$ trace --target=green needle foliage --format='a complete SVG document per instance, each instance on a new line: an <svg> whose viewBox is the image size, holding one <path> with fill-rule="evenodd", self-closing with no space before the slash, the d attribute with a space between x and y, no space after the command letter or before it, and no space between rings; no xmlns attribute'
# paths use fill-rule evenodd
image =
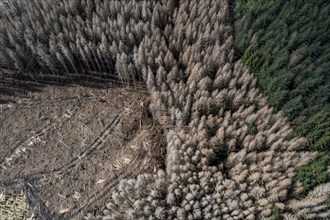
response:
<svg viewBox="0 0 330 220"><path fill-rule="evenodd" d="M235 0L234 7L236 56L243 59L243 61L257 77L259 86L263 92L268 98L269 104L277 110L282 110L295 126L295 130L288 136L292 137L303 136L307 137L309 149L313 150L329 152L330 142L330 30L330 2L323 0L318 1L278 0L265 1L259 0ZM330 163L327 156L321 156L310 164L298 169L296 180L302 181L306 192L318 184L326 181L326 164Z"/></svg>
<svg viewBox="0 0 330 220"><path fill-rule="evenodd" d="M309 141L309 145L313 148L313 150L323 151L325 150L329 150L330 146L330 112L320 111L322 112L317 113L302 125L298 127L297 128L295 132L292 134L295 136L305 136L307 137Z"/></svg>
<svg viewBox="0 0 330 220"><path fill-rule="evenodd" d="M330 143L330 134L329 130L330 118L330 61L329 57L330 51L330 33L329 29L330 23L330 6L329 1L302 1L292 0L288 1L280 0L273 1L249 0L236 0L234 9L235 27L235 43L237 56L242 57L245 63L258 78L259 85L268 98L271 105L277 110L283 109L286 115L297 127L296 134L308 136L310 148L314 150L328 150Z"/></svg>
<svg viewBox="0 0 330 220"><path fill-rule="evenodd" d="M248 132L250 135L254 135L257 134L258 131L256 126L254 122L250 122L247 124L248 128Z"/></svg>
<svg viewBox="0 0 330 220"><path fill-rule="evenodd" d="M207 137L209 138L213 137L216 133L217 132L217 128L215 127L213 127L207 123L205 123L203 127L204 127Z"/></svg>
<svg viewBox="0 0 330 220"><path fill-rule="evenodd" d="M280 220L281 218L280 209L276 206L274 206L274 208L272 210L271 220Z"/></svg>
<svg viewBox="0 0 330 220"><path fill-rule="evenodd" d="M330 164L330 157L327 155L323 155L325 156L320 156L310 163L310 164L297 168L297 173L294 179L303 183L304 190L304 194L307 194L306 193L317 185L323 183L325 183L328 179L327 166L329 166Z"/></svg>

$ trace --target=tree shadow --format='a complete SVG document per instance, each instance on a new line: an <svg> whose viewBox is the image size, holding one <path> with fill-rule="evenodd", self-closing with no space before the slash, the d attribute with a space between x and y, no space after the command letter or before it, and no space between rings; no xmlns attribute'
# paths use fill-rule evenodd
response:
<svg viewBox="0 0 330 220"><path fill-rule="evenodd" d="M144 83L140 80L133 80L130 82L122 81L116 76L112 74L95 72L87 72L77 73L55 74L35 73L31 74L25 73L18 73L12 70L0 68L0 104L14 103L17 96L24 98L28 97L29 92L40 92L45 86L49 86L68 87L76 85L95 88L104 89L115 86L125 86L129 85L133 86L144 87Z"/></svg>

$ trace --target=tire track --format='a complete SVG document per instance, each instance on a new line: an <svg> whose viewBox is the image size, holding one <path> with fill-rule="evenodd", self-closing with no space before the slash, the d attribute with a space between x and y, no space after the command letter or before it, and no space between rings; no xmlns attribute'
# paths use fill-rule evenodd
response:
<svg viewBox="0 0 330 220"><path fill-rule="evenodd" d="M141 150L132 160L127 166L123 168L120 174L107 181L103 190L93 197L89 199L87 203L83 206L75 209L61 216L57 215L55 212L48 209L43 201L40 197L37 189L34 183L42 177L45 177L45 174L38 174L38 176L28 179L21 179L15 180L8 185L2 184L0 186L0 191L5 191L9 189L17 189L19 190L23 188L23 190L26 194L30 205L35 212L38 217L43 220L47 220L52 219L52 220L63 219L71 219L79 216L80 217L86 215L88 211L88 208L92 206L95 202L100 200L108 195L112 188L116 186L123 179L132 178L138 175L138 174L143 168L141 165L145 162L149 163L150 159L147 161L145 160L146 154L146 150Z"/></svg>
<svg viewBox="0 0 330 220"><path fill-rule="evenodd" d="M121 119L119 115L116 115L114 119L110 122L98 137L86 148L84 152L83 152L77 157L71 160L68 164L56 171L55 170L56 174L61 174L67 170L68 170L74 166L77 166L82 159L86 157L88 155L92 153L92 152L100 147L110 135L116 126L117 126Z"/></svg>
<svg viewBox="0 0 330 220"><path fill-rule="evenodd" d="M51 106L63 104L63 102L67 102L74 101L78 102L83 101L96 99L100 99L103 97L101 96L73 96L75 97L60 98L52 99L32 100L34 101L26 100L20 100L18 103L16 99L15 101L17 102L13 102L9 104L13 107L10 108L17 107L27 107L39 105L49 105Z"/></svg>
<svg viewBox="0 0 330 220"><path fill-rule="evenodd" d="M19 157L19 153L25 151L24 148L26 149L33 144L34 141L39 141L38 139L53 129L55 129L62 126L64 123L72 118L78 110L80 106L75 106L74 108L70 110L66 110L62 116L63 117L57 118L56 117L56 121L50 124L45 126L37 131L33 132L32 133L29 138L25 139L27 140L22 141L18 144L6 155L4 157L0 163L0 167L4 168L4 164L9 160L13 160L17 154ZM27 147L22 147L25 146Z"/></svg>
<svg viewBox="0 0 330 220"><path fill-rule="evenodd" d="M97 138L86 148L84 152L82 152L79 156L74 158L69 162L65 165L57 169L51 171L43 172L39 172L34 174L23 176L25 177L18 178L9 182L3 182L2 184L0 180L0 183L2 188L10 187L8 186L12 185L12 182L16 185L20 183L35 181L36 181L43 178L49 177L55 175L61 175L67 171L69 171L72 167L77 166L80 162L84 161L82 159L84 158L95 150L99 148L107 138L108 138L115 127L119 123L121 119L120 119L119 115L116 115L114 119L110 122Z"/></svg>
<svg viewBox="0 0 330 220"><path fill-rule="evenodd" d="M123 171L118 175L106 182L104 189L98 193L98 194L91 198L89 200L84 206L71 211L70 214L68 214L61 216L61 218L66 219L71 219L75 217L82 217L82 216L87 214L88 208L97 201L101 200L103 198L108 195L109 191L118 184L123 179L131 178L132 177L137 176L139 172L138 173L139 169L141 171L143 167L141 166L144 161L146 153L146 152L141 150L138 155L136 155L133 159L130 164L123 168Z"/></svg>
<svg viewBox="0 0 330 220"><path fill-rule="evenodd" d="M44 172L40 172L20 178L6 182L0 183L0 190L5 191L9 189L23 189L29 199L30 203L37 215L41 219L70 219L80 217L85 214L92 205L100 199L104 199L113 188L119 183L121 179L130 178L137 176L144 166L145 162L150 162L150 158L146 160L147 153L144 149L140 149L138 152L126 166L122 167L120 171L113 177L105 182L104 188L98 193L95 196L87 197L87 202L82 206L76 208L67 213L60 215L51 210L46 207L34 183L43 178L51 177L55 175L62 175L71 170L76 166L85 161L84 159L90 155L94 151L101 148L104 142L109 138L116 127L121 121L124 114L124 111L111 119L111 122L107 124L105 128L84 151L79 154L79 155L63 166L55 170ZM40 137L50 131L61 127L61 121L57 121L44 127L33 133L35 137L37 135ZM76 109L69 118L64 118L63 123L72 118L79 108L76 105ZM26 143L30 140L27 139L15 147L14 151ZM64 115L60 118L63 119Z"/></svg>
<svg viewBox="0 0 330 220"><path fill-rule="evenodd" d="M38 219L43 220L58 220L59 218L54 212L49 210L46 205L42 200L39 195L38 191L36 187L33 183L28 182L24 184L23 189L23 190L25 193L30 206L34 212L34 213Z"/></svg>

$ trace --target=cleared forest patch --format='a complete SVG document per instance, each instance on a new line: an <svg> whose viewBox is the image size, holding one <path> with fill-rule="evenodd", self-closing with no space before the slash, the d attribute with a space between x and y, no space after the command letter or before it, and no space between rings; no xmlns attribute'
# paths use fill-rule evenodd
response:
<svg viewBox="0 0 330 220"><path fill-rule="evenodd" d="M15 102L0 105L0 137L0 192L14 189L19 190L23 189L27 196L31 208L30 215L33 213L42 218L79 218L93 206L93 210L98 210L104 202L104 198L109 197L111 190L123 178L133 177L142 172L150 172L164 166L162 160L164 153L161 146L165 141L158 141L163 138L161 126L154 123L148 110L149 102L148 95L145 90L132 87L116 87L105 89L97 89L75 86L69 88L65 87L48 86L41 92L32 92L23 98L16 98Z"/></svg>

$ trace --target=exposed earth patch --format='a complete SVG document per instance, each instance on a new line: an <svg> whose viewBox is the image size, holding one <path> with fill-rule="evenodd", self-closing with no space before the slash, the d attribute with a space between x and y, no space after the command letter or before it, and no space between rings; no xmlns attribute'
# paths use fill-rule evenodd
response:
<svg viewBox="0 0 330 220"><path fill-rule="evenodd" d="M142 172L151 172L163 166L164 146L158 146L165 142L161 127L153 121L150 112L148 111L149 101L147 92L143 88L131 87L111 87L107 89L96 89L77 86L67 87L47 86L40 92L32 92L23 98L18 98L13 102L0 105L0 192L7 195L10 190L23 190L30 206L26 216L36 216L42 219L80 219L85 213L99 210L111 194L111 190L123 178L133 177Z"/></svg>

